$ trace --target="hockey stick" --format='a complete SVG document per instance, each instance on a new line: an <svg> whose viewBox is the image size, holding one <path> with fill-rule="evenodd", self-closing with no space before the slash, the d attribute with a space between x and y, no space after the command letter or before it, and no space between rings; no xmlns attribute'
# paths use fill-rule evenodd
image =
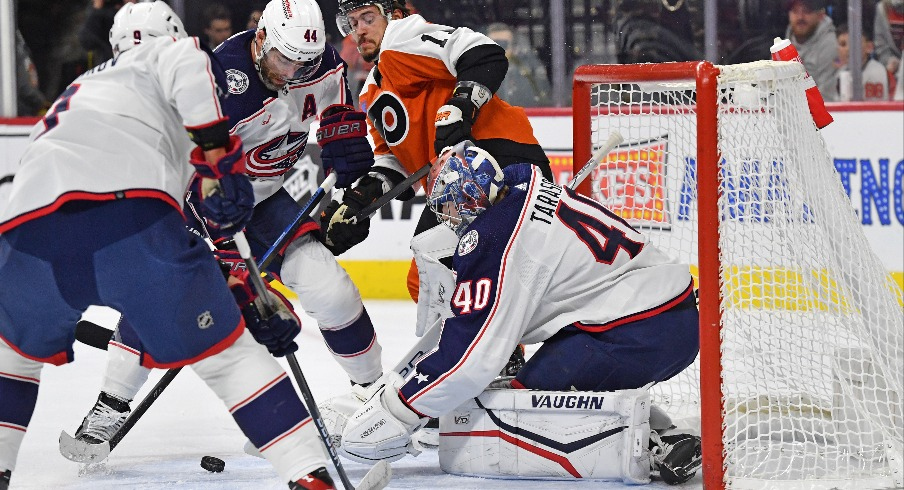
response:
<svg viewBox="0 0 904 490"><path fill-rule="evenodd" d="M588 161L577 173L567 186L569 188L573 190L594 170L613 149L625 140L619 132L613 131L608 138L592 155Z"/></svg>
<svg viewBox="0 0 904 490"><path fill-rule="evenodd" d="M85 463L98 462L108 457L110 453L132 428L179 372L180 368L168 370L158 383L129 416L122 427L106 442L99 444L91 444L76 440L63 430L59 440L61 454L73 461ZM265 256L268 264L275 256L274 251L278 250L283 240L297 229L303 217L307 216L322 199L326 192L332 188L336 180L335 174L331 174L322 183L292 222L283 232L267 252ZM106 349L115 332L102 326L87 320L81 320L76 324L75 338L85 344L102 350ZM261 279L258 268L256 278ZM241 238L247 243L243 233Z"/></svg>
<svg viewBox="0 0 904 490"><path fill-rule="evenodd" d="M132 412L122 425L109 440L98 444L92 444L77 440L64 431L61 432L59 440L60 451L63 456L72 461L82 463L94 463L102 461L107 458L112 450L116 447L175 377L182 368L174 368L167 371ZM104 328L97 325L94 325L99 328Z"/></svg>
<svg viewBox="0 0 904 490"><path fill-rule="evenodd" d="M321 202L326 193L334 186L336 178L335 174L330 174L312 195L291 223L281 234L264 255L260 267L265 268L276 256L275 251L279 249L284 239L294 233L304 217L309 215L312 210ZM87 320L79 320L76 326L75 339L87 345L103 350L107 350L107 345L112 337L114 331Z"/></svg>
<svg viewBox="0 0 904 490"><path fill-rule="evenodd" d="M351 222L355 223L368 218L385 205L408 189L428 173L432 165L428 163L423 166L366 207L362 208L353 218Z"/></svg>
<svg viewBox="0 0 904 490"><path fill-rule="evenodd" d="M263 256L260 261L260 268L263 269L267 267L277 255L276 251L280 249L284 240L289 236L293 235L301 224L304 217L308 216L311 212L321 201L328 191L332 189L337 179L336 173L332 172L325 179L296 216L290 226L285 229Z"/></svg>
<svg viewBox="0 0 904 490"><path fill-rule="evenodd" d="M301 370L296 357L294 353L288 353L286 358L307 406L308 410L344 486L348 490L356 489L350 482L336 451L330 442L330 438L312 393ZM259 268L251 254L251 250L244 233L240 231L234 237L240 256L244 259L253 285L258 292L259 305L263 306L262 317L267 318L273 315L276 309L273 298L266 293L266 286L261 277ZM386 461L380 461L369 471L362 480L362 488L377 489L385 487L391 476L391 469Z"/></svg>

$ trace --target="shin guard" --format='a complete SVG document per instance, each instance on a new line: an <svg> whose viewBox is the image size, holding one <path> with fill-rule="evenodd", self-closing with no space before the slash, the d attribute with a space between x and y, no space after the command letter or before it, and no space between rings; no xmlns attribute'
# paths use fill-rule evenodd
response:
<svg viewBox="0 0 904 490"><path fill-rule="evenodd" d="M326 453L309 414L300 400L286 373L264 347L256 343L248 332L244 332L234 344L222 352L192 365L195 371L225 404L243 432L261 453L275 468L284 481L294 481L327 464Z"/></svg>
<svg viewBox="0 0 904 490"><path fill-rule="evenodd" d="M42 364L19 355L2 340L0 340L0 402L0 451L0 472L7 470L14 470L18 452L25 434L36 404Z"/></svg>

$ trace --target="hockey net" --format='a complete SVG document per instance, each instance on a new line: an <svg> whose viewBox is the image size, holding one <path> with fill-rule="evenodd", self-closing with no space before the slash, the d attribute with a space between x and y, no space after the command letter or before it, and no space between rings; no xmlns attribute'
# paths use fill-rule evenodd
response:
<svg viewBox="0 0 904 490"><path fill-rule="evenodd" d="M677 260L690 264L698 288L701 317L701 354L691 368L652 389L654 402L678 420L701 426L704 448L703 478L707 488L900 488L904 483L902 399L904 378L904 303L902 292L872 252L823 141L810 116L802 85L803 71L799 63L765 62L726 66L697 62L638 65L591 65L576 69L574 84L575 169L615 130L626 139L580 188L627 220Z"/></svg>

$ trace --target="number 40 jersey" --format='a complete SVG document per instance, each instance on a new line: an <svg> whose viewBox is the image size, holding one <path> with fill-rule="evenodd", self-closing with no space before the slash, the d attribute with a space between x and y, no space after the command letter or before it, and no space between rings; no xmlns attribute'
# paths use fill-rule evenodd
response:
<svg viewBox="0 0 904 490"><path fill-rule="evenodd" d="M510 188L510 194L476 218L461 238L453 259L457 285L451 295L452 317L445 320L438 349L418 361L418 377L411 378L400 390L413 409L425 415L440 414L480 393L502 369L517 343L541 343L568 325L591 332L602 332L652 315L676 305L693 292L689 267L668 257L620 217L593 200L543 179L537 168L532 168L528 181ZM505 168L508 178L520 165Z"/></svg>

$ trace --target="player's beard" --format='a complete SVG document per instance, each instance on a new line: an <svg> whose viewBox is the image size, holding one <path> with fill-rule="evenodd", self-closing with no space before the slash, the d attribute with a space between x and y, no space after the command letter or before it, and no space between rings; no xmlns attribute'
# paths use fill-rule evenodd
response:
<svg viewBox="0 0 904 490"><path fill-rule="evenodd" d="M286 85L286 81L279 77L273 74L272 70L269 69L266 63L262 61L259 66L258 74L260 79L267 89L278 92L280 90ZM283 81L282 85L277 85L273 82L272 77Z"/></svg>
<svg viewBox="0 0 904 490"><path fill-rule="evenodd" d="M378 47L372 51L367 53L361 52L360 47L359 48L359 52L361 55L363 60L369 63L371 63L378 59L380 51Z"/></svg>

